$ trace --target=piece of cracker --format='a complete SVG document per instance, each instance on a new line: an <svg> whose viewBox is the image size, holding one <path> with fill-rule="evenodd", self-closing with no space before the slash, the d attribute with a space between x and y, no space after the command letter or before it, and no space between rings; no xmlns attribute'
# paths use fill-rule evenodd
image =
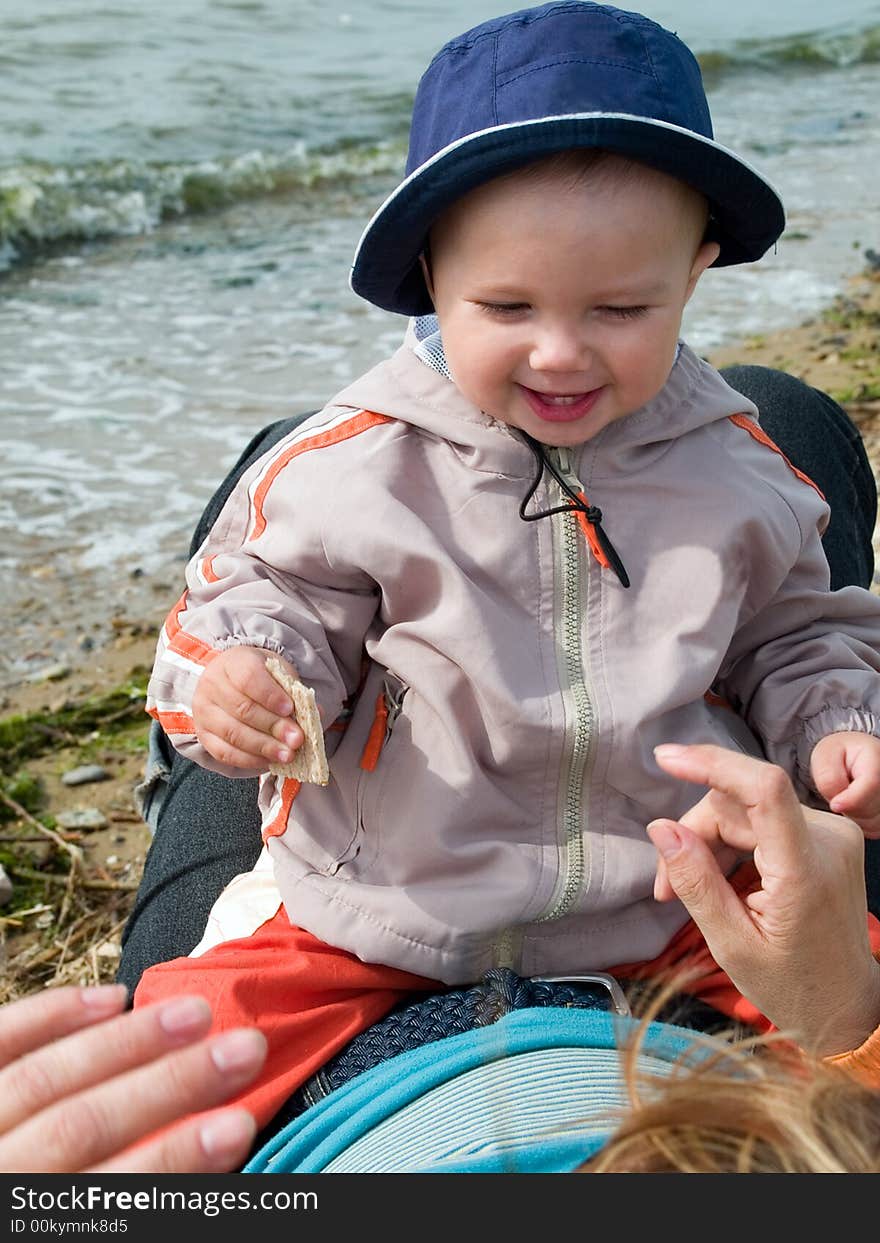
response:
<svg viewBox="0 0 880 1243"><path fill-rule="evenodd" d="M305 740L300 748L294 752L291 761L286 764L270 764L270 772L275 775L292 778L304 782L327 785L329 780L329 772L324 743L323 729L313 690L291 677L277 657L271 655L266 661L266 668L291 699L293 706L293 715L303 731Z"/></svg>

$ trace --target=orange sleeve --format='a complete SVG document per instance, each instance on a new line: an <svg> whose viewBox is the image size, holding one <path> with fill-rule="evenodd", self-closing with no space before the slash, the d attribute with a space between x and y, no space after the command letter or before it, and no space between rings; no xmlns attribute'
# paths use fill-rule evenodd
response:
<svg viewBox="0 0 880 1243"><path fill-rule="evenodd" d="M880 1090L880 1026L857 1048L824 1059L827 1064L840 1068L869 1087ZM880 962L880 955L875 951L875 956Z"/></svg>

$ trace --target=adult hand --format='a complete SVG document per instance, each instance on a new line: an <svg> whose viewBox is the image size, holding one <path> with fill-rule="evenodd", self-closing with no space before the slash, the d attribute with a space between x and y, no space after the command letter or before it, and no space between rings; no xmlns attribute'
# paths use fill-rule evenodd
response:
<svg viewBox="0 0 880 1243"><path fill-rule="evenodd" d="M253 1142L257 1126L248 1111L233 1107L206 1113L245 1087L257 1074L266 1056L266 1039L254 1029L240 1029L205 1039L211 1020L210 1006L200 997L183 997L124 1014L126 988L113 984L103 987L51 989L0 1007L0 1169L5 1172L88 1172L193 1173L223 1172L240 1168Z"/></svg>
<svg viewBox="0 0 880 1243"><path fill-rule="evenodd" d="M662 856L670 886L699 927L716 962L726 971L737 988L776 1026L821 1057L857 1048L880 1024L880 964L873 958L868 937L862 834L854 823L838 815L802 808L787 776L780 768L737 752L709 745L656 747L655 756L661 768L680 779L710 787L717 796L711 808L712 826L700 826L660 819L648 825L648 834ZM736 852L752 852L761 887L741 898L736 894L701 831Z"/></svg>
<svg viewBox="0 0 880 1243"><path fill-rule="evenodd" d="M287 763L304 740L302 730L290 715L293 709L291 700L265 667L270 651L246 646L233 646L214 655L200 676L192 702L193 718L198 739L208 753L223 764L259 773L268 771L271 763ZM298 675L291 665L283 661L292 678L297 679Z"/></svg>

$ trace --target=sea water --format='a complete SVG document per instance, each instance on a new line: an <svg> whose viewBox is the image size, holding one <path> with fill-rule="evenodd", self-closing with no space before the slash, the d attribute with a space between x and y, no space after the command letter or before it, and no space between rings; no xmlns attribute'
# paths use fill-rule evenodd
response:
<svg viewBox="0 0 880 1243"><path fill-rule="evenodd" d="M84 636L179 594L184 553L201 506L254 431L275 418L318 406L354 376L397 346L405 323L360 301L347 286L350 259L366 220L401 176L414 86L431 56L447 38L512 6L475 0L417 3L413 0L114 0L0 0L0 622L8 639L0 648L0 686L56 662ZM787 206L788 228L774 251L756 265L708 273L687 312L685 335L699 351L805 319L832 298L880 239L880 2L777 0L647 2L640 10L678 32L700 57L718 140L740 152L778 188ZM46 615L55 620L52 644L45 639Z"/></svg>

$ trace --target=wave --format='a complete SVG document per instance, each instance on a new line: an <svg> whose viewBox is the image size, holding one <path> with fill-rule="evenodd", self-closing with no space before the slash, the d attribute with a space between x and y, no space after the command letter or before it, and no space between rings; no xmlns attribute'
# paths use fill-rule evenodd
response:
<svg viewBox="0 0 880 1243"><path fill-rule="evenodd" d="M391 138L361 142L346 137L317 151L303 142L283 151L253 150L239 155L194 161L162 162L129 158L92 160L76 166L23 161L0 170L0 272L43 253L92 241L148 233L169 219L207 213L237 202L282 193L307 201L346 183L358 183L371 177L399 175L405 160L405 136L411 99L396 92L369 101L373 112L380 111ZM801 33L782 37L740 40L716 50L704 50L697 55L708 83L752 70L798 71L835 70L880 63L880 24L859 29Z"/></svg>
<svg viewBox="0 0 880 1243"><path fill-rule="evenodd" d="M350 181L400 172L406 153L400 141L387 140L366 144L341 144L337 150L313 152L301 144L281 154L256 150L232 157L188 163L144 163L127 160L97 161L74 167L26 163L0 170L0 271L49 250L95 240L149 233L164 221L186 215L207 213L240 201L284 193L304 199Z"/></svg>
<svg viewBox="0 0 880 1243"><path fill-rule="evenodd" d="M846 69L858 65L880 63L880 24L859 29L809 32L772 38L738 40L728 47L698 53L698 60L706 77L721 76L752 68L783 69L809 68Z"/></svg>

